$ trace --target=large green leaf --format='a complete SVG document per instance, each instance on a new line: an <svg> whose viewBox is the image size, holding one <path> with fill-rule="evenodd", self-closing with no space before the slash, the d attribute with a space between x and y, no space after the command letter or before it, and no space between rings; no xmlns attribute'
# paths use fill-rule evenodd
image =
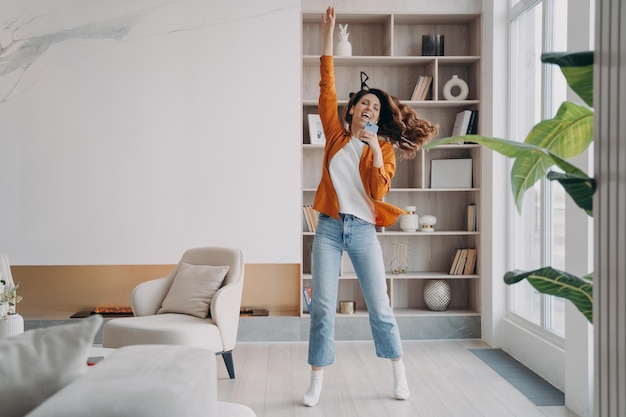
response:
<svg viewBox="0 0 626 417"><path fill-rule="evenodd" d="M587 177L586 173L572 164L568 162L564 159L550 151L547 151L553 160L555 165L556 165L560 168L565 172L571 174L582 177Z"/></svg>
<svg viewBox="0 0 626 417"><path fill-rule="evenodd" d="M559 182L577 205L584 210L590 216L592 216L592 208L593 196L596 186L595 180L591 178L584 172L575 166L551 152L549 152L556 166L563 170L563 173L555 172L549 172L547 176L548 180L555 180Z"/></svg>
<svg viewBox="0 0 626 417"><path fill-rule="evenodd" d="M586 149L593 140L593 112L588 108L569 102L563 102L554 118L545 120L535 125L526 137L525 143L547 150L560 157L566 159L578 155ZM524 193L540 179L544 177L549 169L555 162L552 158L542 153L532 152L517 157L512 167L511 176L512 190L517 209L521 211Z"/></svg>
<svg viewBox="0 0 626 417"><path fill-rule="evenodd" d="M593 216L592 210L593 204L593 194L595 191L595 180L586 176L582 177L577 175L552 171L548 173L547 179L551 180L555 180L559 182L574 202L590 216Z"/></svg>
<svg viewBox="0 0 626 417"><path fill-rule="evenodd" d="M527 156L535 153L549 157L551 156L548 151L537 146L529 144L497 138L489 137L478 135L467 135L461 136L438 138L423 146L423 149L427 150L435 148L439 146L462 141L473 142L489 148L507 157L512 158Z"/></svg>
<svg viewBox="0 0 626 417"><path fill-rule="evenodd" d="M541 58L542 62L559 65L568 83L574 92L576 92L589 107L593 107L593 71L594 55L593 51L584 51L571 53L565 52L555 52L542 54Z"/></svg>
<svg viewBox="0 0 626 417"><path fill-rule="evenodd" d="M526 279L538 291L543 294L547 294L570 300L587 319L592 323L593 321L593 286L590 280L580 278L566 272L555 269L551 267L546 267L532 271L511 271L506 273L504 277L505 283L511 285Z"/></svg>

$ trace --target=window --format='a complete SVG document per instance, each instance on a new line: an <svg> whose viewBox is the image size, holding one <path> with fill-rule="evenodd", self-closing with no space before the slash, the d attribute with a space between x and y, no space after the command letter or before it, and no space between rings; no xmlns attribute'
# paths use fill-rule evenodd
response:
<svg viewBox="0 0 626 417"><path fill-rule="evenodd" d="M566 31L567 0L512 0L510 16L511 32L511 138L523 142L531 128L541 120L553 117L561 103L566 99L567 85L557 66L541 64L540 58L542 51L566 51ZM513 269L530 270L549 265L564 270L565 240L564 216L565 204L565 193L558 183L552 183L544 179L525 193L521 213L512 207L512 227L511 234L514 247L511 260ZM509 287L510 296L509 311L515 317L560 337L564 337L564 301L559 298L540 294L525 280Z"/></svg>

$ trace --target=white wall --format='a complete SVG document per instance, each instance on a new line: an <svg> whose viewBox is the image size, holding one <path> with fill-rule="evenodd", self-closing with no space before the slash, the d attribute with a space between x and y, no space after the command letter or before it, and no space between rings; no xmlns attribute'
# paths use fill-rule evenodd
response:
<svg viewBox="0 0 626 417"><path fill-rule="evenodd" d="M2 0L0 10L0 251L6 252L14 265L59 264L132 264L177 262L183 250L194 246L223 245L243 248L248 263L300 263L300 157L301 123L300 98L300 0L244 0L235 2L194 0L112 0L92 2L77 0Z"/></svg>

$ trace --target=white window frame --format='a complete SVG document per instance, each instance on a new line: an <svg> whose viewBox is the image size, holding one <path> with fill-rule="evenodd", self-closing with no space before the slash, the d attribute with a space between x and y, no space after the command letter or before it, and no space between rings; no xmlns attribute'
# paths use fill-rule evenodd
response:
<svg viewBox="0 0 626 417"><path fill-rule="evenodd" d="M556 332L552 330L551 304L554 297L548 295L540 294L540 324L533 322L513 311L515 287L519 283L508 287L508 311L507 317L512 321L554 344L563 347L565 342L565 334ZM552 51L553 40L552 19L552 0L520 0L510 8L509 19L510 41L510 53L509 62L512 63L516 52L514 30L514 21L534 7L542 7L542 51ZM552 191L550 181L544 178L540 180L541 186L541 208L539 221L541 225L540 235L543 243L540 254L540 260L541 266L549 265L552 258L551 246L552 236ZM554 113L552 90L552 74L553 68L547 65L542 65L541 72L541 120L552 117ZM510 198L510 205L509 236L515 236L515 224L514 219L517 214L514 202ZM515 111L514 95L510 93L510 127L516 126L513 117ZM509 253L509 265L514 266L515 240L511 239L512 244ZM509 173L513 162L509 161ZM510 132L513 134L513 127Z"/></svg>

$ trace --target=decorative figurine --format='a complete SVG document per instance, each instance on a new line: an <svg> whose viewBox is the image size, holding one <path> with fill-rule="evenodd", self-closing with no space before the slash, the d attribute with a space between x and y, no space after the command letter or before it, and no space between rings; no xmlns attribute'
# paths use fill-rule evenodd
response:
<svg viewBox="0 0 626 417"><path fill-rule="evenodd" d="M417 214L415 214L416 206L407 206L403 209L409 214L404 214L400 216L400 227L402 231L409 232L414 232L418 230L419 226L419 218Z"/></svg>
<svg viewBox="0 0 626 417"><path fill-rule="evenodd" d="M434 232L434 227L433 227L436 223L437 222L437 218L435 216L431 215L424 215L420 217L419 222L421 225L421 231L424 232Z"/></svg>

